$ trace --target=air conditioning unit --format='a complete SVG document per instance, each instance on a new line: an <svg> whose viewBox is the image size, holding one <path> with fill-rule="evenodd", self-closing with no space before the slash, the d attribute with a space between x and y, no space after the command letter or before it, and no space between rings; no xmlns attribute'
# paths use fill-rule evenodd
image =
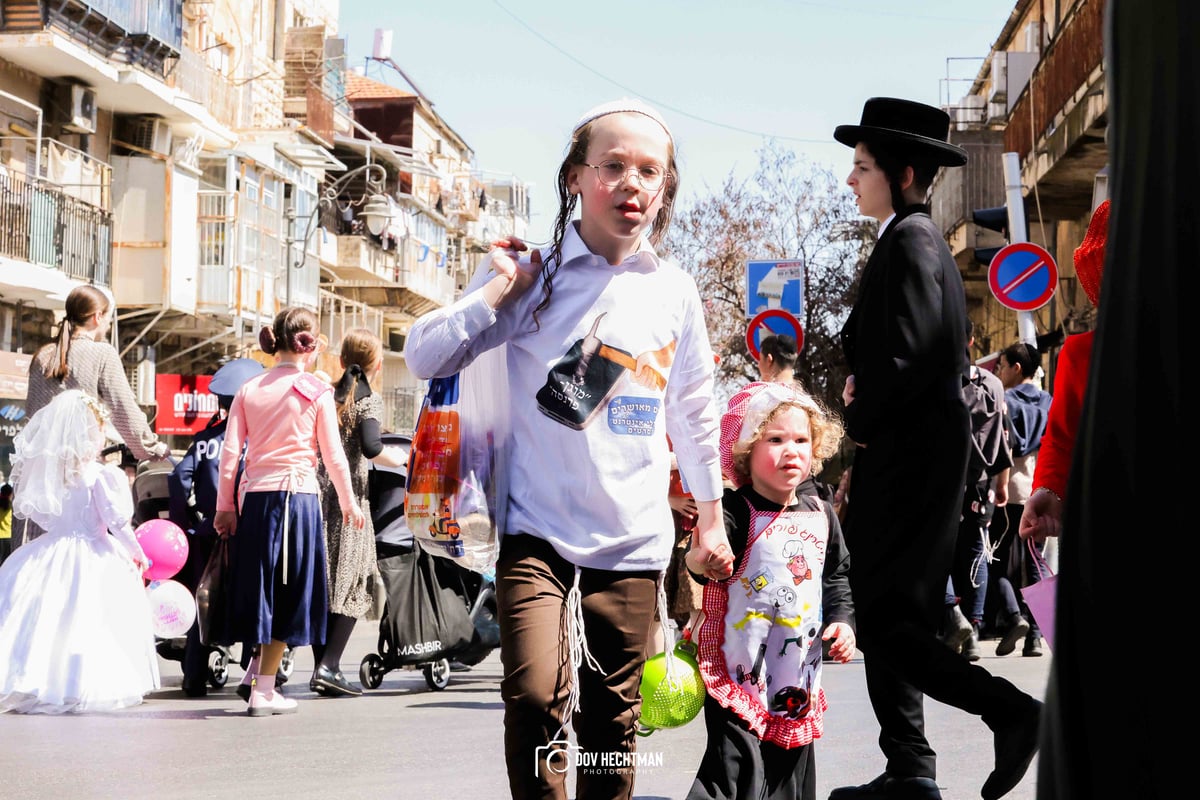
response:
<svg viewBox="0 0 1200 800"><path fill-rule="evenodd" d="M1007 66L1008 53L1004 50L993 54L991 61L990 76L990 92L988 96L988 102L1002 104L1006 102L1008 85Z"/></svg>
<svg viewBox="0 0 1200 800"><path fill-rule="evenodd" d="M97 110L95 92L92 88L79 84L70 84L69 112L68 117L62 128L68 131L84 134L92 134L96 132Z"/></svg>
<svg viewBox="0 0 1200 800"><path fill-rule="evenodd" d="M156 377L156 358L154 346L137 346L135 350L136 365L128 371L128 379L138 404L144 406L151 406L156 405L155 389Z"/></svg>
<svg viewBox="0 0 1200 800"><path fill-rule="evenodd" d="M136 117L130 133L131 139L130 143L138 147L164 156L170 154L173 138L171 129L164 119L153 116Z"/></svg>

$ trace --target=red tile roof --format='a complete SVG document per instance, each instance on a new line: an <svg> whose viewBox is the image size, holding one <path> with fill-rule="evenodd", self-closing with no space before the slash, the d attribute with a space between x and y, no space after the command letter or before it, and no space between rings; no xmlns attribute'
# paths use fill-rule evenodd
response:
<svg viewBox="0 0 1200 800"><path fill-rule="evenodd" d="M400 98L416 97L415 94L350 72L346 77L346 97L351 100L360 99Z"/></svg>

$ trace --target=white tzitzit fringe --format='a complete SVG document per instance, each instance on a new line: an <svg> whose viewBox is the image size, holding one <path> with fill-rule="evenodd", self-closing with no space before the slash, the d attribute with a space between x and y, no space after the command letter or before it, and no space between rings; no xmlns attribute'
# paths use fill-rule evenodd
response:
<svg viewBox="0 0 1200 800"><path fill-rule="evenodd" d="M660 627L663 633L667 686L674 691L682 690L682 676L674 653L675 641L669 621L667 599L665 589L665 572L659 575L657 589L658 615Z"/></svg>
<svg viewBox="0 0 1200 800"><path fill-rule="evenodd" d="M574 582L566 597L567 637L570 671L570 689L560 728L554 738L557 739L566 731L574 712L579 710L580 698L580 685L579 674L585 663L588 667L601 674L605 674L588 649L582 612L582 595L579 587L581 572L580 567L576 566Z"/></svg>

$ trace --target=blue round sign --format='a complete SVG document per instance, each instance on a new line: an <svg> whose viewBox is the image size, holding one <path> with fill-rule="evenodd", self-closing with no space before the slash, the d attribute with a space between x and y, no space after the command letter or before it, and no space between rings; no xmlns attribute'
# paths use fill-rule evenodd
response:
<svg viewBox="0 0 1200 800"><path fill-rule="evenodd" d="M1017 311L1031 311L1044 305L1055 295L1058 279L1057 267L1053 258L1044 248L1029 242L1018 242L1006 246L996 253L989 266L988 277L990 289L998 301L1007 308Z"/></svg>

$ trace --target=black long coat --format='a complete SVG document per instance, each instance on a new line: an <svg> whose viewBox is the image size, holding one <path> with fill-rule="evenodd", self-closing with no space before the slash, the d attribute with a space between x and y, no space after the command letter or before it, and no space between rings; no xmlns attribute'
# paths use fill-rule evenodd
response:
<svg viewBox="0 0 1200 800"><path fill-rule="evenodd" d="M846 433L860 446L855 453L845 534L852 558L851 587L861 621L882 601L887 611L935 626L939 618L959 520L970 440L969 417L960 392L967 367L965 294L959 270L925 206L911 206L900 212L881 236L865 268L858 298L841 332L844 353L855 380L855 398L845 411Z"/></svg>

